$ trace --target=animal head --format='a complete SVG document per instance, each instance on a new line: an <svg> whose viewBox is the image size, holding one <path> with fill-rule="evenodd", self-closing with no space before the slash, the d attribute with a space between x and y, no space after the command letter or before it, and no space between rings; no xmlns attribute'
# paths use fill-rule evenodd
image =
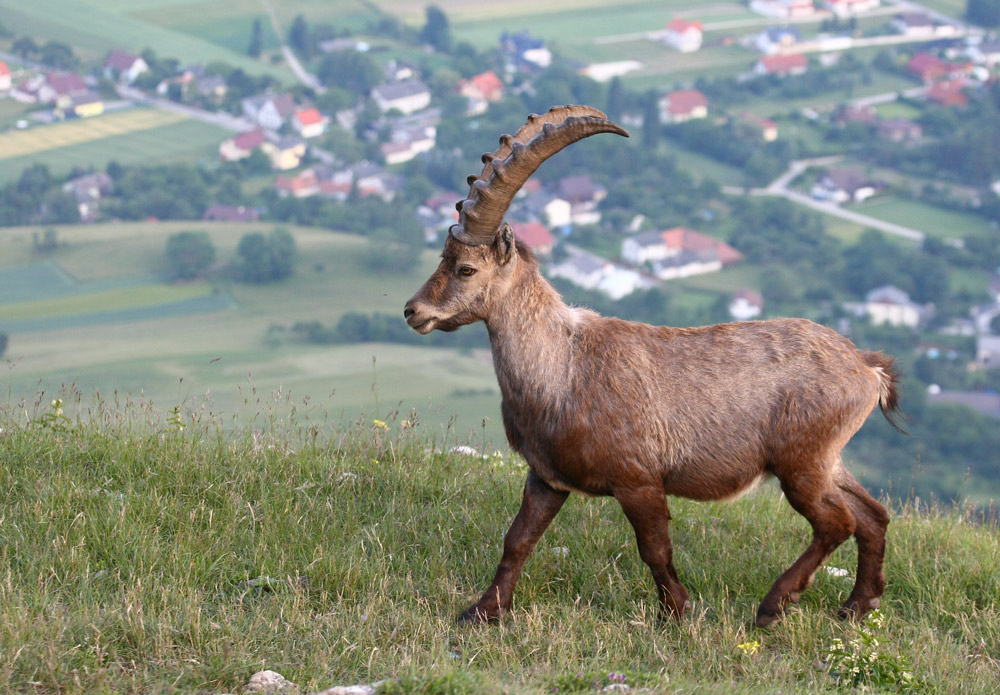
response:
<svg viewBox="0 0 1000 695"><path fill-rule="evenodd" d="M628 137L627 131L606 118L602 112L586 106L552 107L545 115L532 114L524 126L513 135L504 134L496 151L482 155L483 169L479 176L469 176L470 191L468 197L456 205L460 219L450 229L439 267L405 306L404 317L413 329L424 335L435 329L450 331L466 324L485 319L492 299L503 295L519 261L513 231L503 219L514 197L526 181L547 158L574 142L598 133L609 132Z"/></svg>

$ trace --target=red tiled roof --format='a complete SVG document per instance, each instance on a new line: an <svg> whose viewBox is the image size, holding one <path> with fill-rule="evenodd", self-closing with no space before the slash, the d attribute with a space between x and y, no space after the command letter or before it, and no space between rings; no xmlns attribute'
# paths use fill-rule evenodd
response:
<svg viewBox="0 0 1000 695"><path fill-rule="evenodd" d="M262 130L258 129L236 135L233 139L234 145L240 149L249 151L255 149L265 142L265 136Z"/></svg>
<svg viewBox="0 0 1000 695"><path fill-rule="evenodd" d="M72 73L53 73L48 76L47 83L57 94L64 95L68 95L76 93L86 93L89 89L83 77Z"/></svg>
<svg viewBox="0 0 1000 695"><path fill-rule="evenodd" d="M706 251L715 251L723 265L729 265L743 260L743 255L730 245L720 240L683 227L677 227L661 233L664 241L668 248L680 250L697 252Z"/></svg>
<svg viewBox="0 0 1000 695"><path fill-rule="evenodd" d="M515 237L530 248L535 249L541 247L551 246L554 243L555 239L546 226L540 223L534 222L513 223Z"/></svg>
<svg viewBox="0 0 1000 695"><path fill-rule="evenodd" d="M295 116L301 125L310 125L322 122L323 117L319 110L315 108L309 108L298 111Z"/></svg>
<svg viewBox="0 0 1000 695"><path fill-rule="evenodd" d="M804 70L808 67L808 62L805 56L801 54L789 54L783 55L764 56L760 58L760 62L768 74L783 74L798 70Z"/></svg>
<svg viewBox="0 0 1000 695"><path fill-rule="evenodd" d="M0 75L10 75L11 72L8 65L4 61L0 60Z"/></svg>
<svg viewBox="0 0 1000 695"><path fill-rule="evenodd" d="M950 67L946 62L935 56L924 51L913 56L907 63L907 70L915 74L925 81L930 81L942 77L950 72Z"/></svg>
<svg viewBox="0 0 1000 695"><path fill-rule="evenodd" d="M473 82L487 100L501 97L504 85L498 76L492 71L488 71L477 75L472 78Z"/></svg>
<svg viewBox="0 0 1000 695"><path fill-rule="evenodd" d="M137 55L117 49L113 49L109 54L105 64L106 67L121 71L129 70L139 57Z"/></svg>
<svg viewBox="0 0 1000 695"><path fill-rule="evenodd" d="M690 113L701 106L707 108L708 104L708 99L703 93L696 89L688 89L672 92L667 95L669 102L669 111L673 114L685 114Z"/></svg>
<svg viewBox="0 0 1000 695"><path fill-rule="evenodd" d="M943 106L964 106L968 105L968 99L964 91L965 81L960 79L938 81L932 85L928 93L928 99Z"/></svg>
<svg viewBox="0 0 1000 695"><path fill-rule="evenodd" d="M673 32L679 33L683 33L691 29L697 29L700 33L703 29L703 25L702 22L694 21L689 21L679 18L674 18L668 25L668 29Z"/></svg>

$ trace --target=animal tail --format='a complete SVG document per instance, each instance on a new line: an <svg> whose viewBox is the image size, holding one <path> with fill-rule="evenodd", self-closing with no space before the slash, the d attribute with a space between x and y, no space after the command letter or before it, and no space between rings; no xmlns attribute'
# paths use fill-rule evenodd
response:
<svg viewBox="0 0 1000 695"><path fill-rule="evenodd" d="M879 380L879 406L887 420L896 430L904 434L909 435L900 423L907 420L905 413L901 409L899 401L900 395L901 378L894 359L880 352L870 351L862 351L862 356L866 364L874 370Z"/></svg>

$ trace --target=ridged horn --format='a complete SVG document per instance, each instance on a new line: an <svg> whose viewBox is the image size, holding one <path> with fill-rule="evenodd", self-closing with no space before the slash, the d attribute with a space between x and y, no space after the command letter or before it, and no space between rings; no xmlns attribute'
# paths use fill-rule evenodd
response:
<svg viewBox="0 0 1000 695"><path fill-rule="evenodd" d="M452 226L448 232L457 240L468 245L486 245L491 244L516 193L545 160L572 143L595 134L608 132L630 137L627 131L607 118L601 111L587 106L555 106L543 115L532 114L524 125L513 135L501 135L497 151L482 155L484 166L480 176L469 176L470 192L467 198L456 205L459 215L458 223Z"/></svg>

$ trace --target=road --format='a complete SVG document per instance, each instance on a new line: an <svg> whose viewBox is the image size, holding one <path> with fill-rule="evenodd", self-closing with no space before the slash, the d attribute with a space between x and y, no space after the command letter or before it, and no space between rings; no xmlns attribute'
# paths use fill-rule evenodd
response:
<svg viewBox="0 0 1000 695"><path fill-rule="evenodd" d="M787 171L772 182L767 187L747 190L736 187L723 187L723 191L730 194L747 194L759 196L779 196L798 204L806 206L819 212L837 217L919 243L923 242L925 234L917 230L888 222L846 209L835 203L815 199L808 195L792 190L787 186L810 167L830 167L843 159L842 155L824 157L793 161Z"/></svg>
<svg viewBox="0 0 1000 695"><path fill-rule="evenodd" d="M259 0L268 13L274 32L280 43L282 52L286 62L292 71L303 85L312 89L319 94L325 93L326 89L319 81L317 77L306 71L292 50L285 44L283 39L284 33L278 20L277 15L270 0Z"/></svg>
<svg viewBox="0 0 1000 695"><path fill-rule="evenodd" d="M159 98L132 87L122 85L117 87L118 95L137 104L145 104L173 112L236 132L244 132L255 129L256 125L247 119L222 112L211 112L185 105L163 98Z"/></svg>

